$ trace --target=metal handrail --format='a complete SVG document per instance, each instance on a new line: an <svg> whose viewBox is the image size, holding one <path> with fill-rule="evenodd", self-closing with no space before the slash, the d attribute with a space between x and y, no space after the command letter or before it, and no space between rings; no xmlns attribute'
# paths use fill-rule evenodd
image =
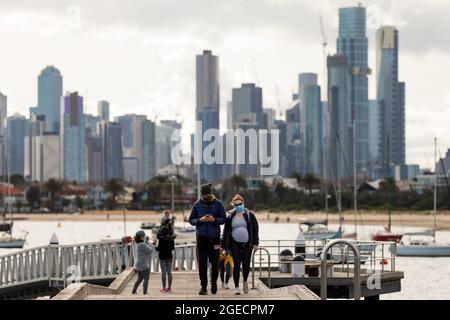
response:
<svg viewBox="0 0 450 320"><path fill-rule="evenodd" d="M258 251L263 251L267 254L268 258L268 286L270 289L271 285L271 257L269 252L266 248L260 247L257 248L257 249L253 251L252 258L252 289L256 289L255 286L255 256ZM260 276L261 278L262 272L262 265L261 262L259 268Z"/></svg>
<svg viewBox="0 0 450 320"><path fill-rule="evenodd" d="M355 245L351 242L346 240L336 240L327 244L322 251L320 256L321 264L321 285L320 292L322 301L327 299L327 278L326 261L328 251L333 247L339 244L342 244L350 247L353 252L355 261L354 262L354 274L353 278L354 294L354 300L360 300L361 296L360 271L360 255L359 251Z"/></svg>

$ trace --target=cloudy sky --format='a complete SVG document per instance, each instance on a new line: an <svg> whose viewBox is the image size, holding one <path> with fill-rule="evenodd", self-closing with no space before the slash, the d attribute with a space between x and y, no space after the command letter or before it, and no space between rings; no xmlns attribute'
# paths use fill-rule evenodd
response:
<svg viewBox="0 0 450 320"><path fill-rule="evenodd" d="M96 100L105 99L112 103L112 116L127 113L147 114L151 119L177 118L184 121L186 133L193 130L195 102L195 55L208 48L220 57L221 105L223 114L232 89L244 82L255 82L263 87L264 106L278 109L278 115L289 106L292 94L296 89L297 74L301 72L315 72L322 75L323 69L319 15L321 10L329 40L329 53L335 53L339 7L356 5L357 1L337 0L129 0L0 0L0 89L8 95L8 114L19 112L28 116L28 108L37 104L37 74L47 65L54 65L60 69L64 78L64 91L78 91L87 98L86 111L94 114ZM396 25L400 32L400 78L407 85L407 161L430 167L433 161L433 136L438 137L442 154L450 143L450 26L450 0L374 0L360 2L368 8L368 34L370 42L370 65L374 68L375 53L373 40L376 28L384 24ZM375 95L375 76L371 76L370 97Z"/></svg>

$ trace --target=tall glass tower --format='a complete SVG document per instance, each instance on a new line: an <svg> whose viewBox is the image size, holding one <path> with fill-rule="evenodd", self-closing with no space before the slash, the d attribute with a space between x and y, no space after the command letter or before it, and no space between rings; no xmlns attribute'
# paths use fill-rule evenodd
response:
<svg viewBox="0 0 450 320"><path fill-rule="evenodd" d="M388 172L390 165L400 165L405 163L405 84L398 81L398 32L395 27L385 26L377 30L376 44L377 52L377 100L380 112L379 123L380 132L379 143L379 154L382 171L382 175L386 176Z"/></svg>
<svg viewBox="0 0 450 320"><path fill-rule="evenodd" d="M85 129L83 109L83 97L79 96L77 92L67 93L62 99L61 124L61 136L60 138L61 162L62 177L69 182L75 181L79 183L86 183L86 150Z"/></svg>
<svg viewBox="0 0 450 320"><path fill-rule="evenodd" d="M352 125L356 125L355 133L356 143L356 164L358 172L366 175L369 157L368 120L368 76L371 72L368 66L368 40L366 36L366 9L360 5L356 7L342 8L339 9L339 37L337 40L337 53L346 57L350 75L348 80L349 100L352 116ZM353 158L352 153L347 156L349 168L353 168ZM353 146L353 137L351 137L352 144Z"/></svg>
<svg viewBox="0 0 450 320"><path fill-rule="evenodd" d="M210 50L204 50L202 54L196 56L196 119L202 123L202 133L209 129L219 129L220 94L219 81L219 60L218 56L213 55ZM209 182L217 180L219 178L217 174L218 169L216 164L205 164L203 160L200 169L200 178ZM201 150L197 150L203 155L204 146L202 143Z"/></svg>
<svg viewBox="0 0 450 320"><path fill-rule="evenodd" d="M63 81L62 76L59 70L53 66L48 66L44 69L43 69L38 77L38 99L37 114L45 116L46 131L49 132L59 133L60 129L60 101L62 94Z"/></svg>
<svg viewBox="0 0 450 320"><path fill-rule="evenodd" d="M24 176L24 153L25 149L24 144L24 140L27 134L28 125L29 121L23 116L16 113L12 116L7 118L7 133L8 137L7 141L8 155L7 153L8 158L9 174L12 175L16 174Z"/></svg>
<svg viewBox="0 0 450 320"><path fill-rule="evenodd" d="M320 88L317 79L318 79L317 74L300 74L299 78L300 114L300 122L302 147L303 163L302 174L312 173L318 176L322 176L322 147L323 143L322 136L322 107L320 97ZM306 77L310 78L309 81L300 81Z"/></svg>

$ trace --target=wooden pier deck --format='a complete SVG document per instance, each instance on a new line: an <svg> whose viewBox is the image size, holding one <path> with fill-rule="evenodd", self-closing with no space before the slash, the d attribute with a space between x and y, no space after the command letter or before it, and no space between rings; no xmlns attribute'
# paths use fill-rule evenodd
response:
<svg viewBox="0 0 450 320"><path fill-rule="evenodd" d="M65 289L59 294L52 299L57 300L318 300L319 297L303 285L294 285L282 288L272 289L267 288L258 278L255 282L255 289L250 289L248 294L243 293L241 284L241 295L234 295L234 285L230 282L230 289L222 289L220 279L218 282L218 292L214 295L211 294L208 287L208 295L201 297L198 293L200 287L198 273L196 272L174 272L173 275L172 293L160 293L161 286L161 273L151 273L150 278L149 291L147 295L142 294L142 283L135 296L131 293L136 277L133 269L124 271L109 287L98 286L87 284L72 284Z"/></svg>

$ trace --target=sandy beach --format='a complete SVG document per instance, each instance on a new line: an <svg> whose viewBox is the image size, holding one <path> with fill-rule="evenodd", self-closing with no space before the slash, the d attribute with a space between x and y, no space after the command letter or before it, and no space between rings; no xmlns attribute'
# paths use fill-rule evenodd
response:
<svg viewBox="0 0 450 320"><path fill-rule="evenodd" d="M27 213L18 213L14 214L14 220L45 221L122 221L124 218L123 211L88 211L82 214L49 214ZM402 226L431 228L433 225L433 217L431 211L425 212L416 212L396 211L392 213L392 224L395 226ZM258 220L262 223L274 222L278 217L278 222L285 223L298 223L299 219L323 220L327 216L322 212L293 212L282 212L278 213L258 212L256 213ZM358 223L366 225L383 225L387 224L387 213L374 211L360 211L358 215ZM161 212L153 211L126 211L126 217L127 221L149 221L157 222L161 217ZM438 230L450 230L450 211L440 211L437 216ZM354 214L351 210L344 213L344 219L346 223L353 223L354 219ZM339 216L335 213L330 213L328 218L330 223L335 224L339 223ZM183 217L182 212L176 212L177 221L182 221ZM189 211L184 211L185 218L189 215Z"/></svg>

